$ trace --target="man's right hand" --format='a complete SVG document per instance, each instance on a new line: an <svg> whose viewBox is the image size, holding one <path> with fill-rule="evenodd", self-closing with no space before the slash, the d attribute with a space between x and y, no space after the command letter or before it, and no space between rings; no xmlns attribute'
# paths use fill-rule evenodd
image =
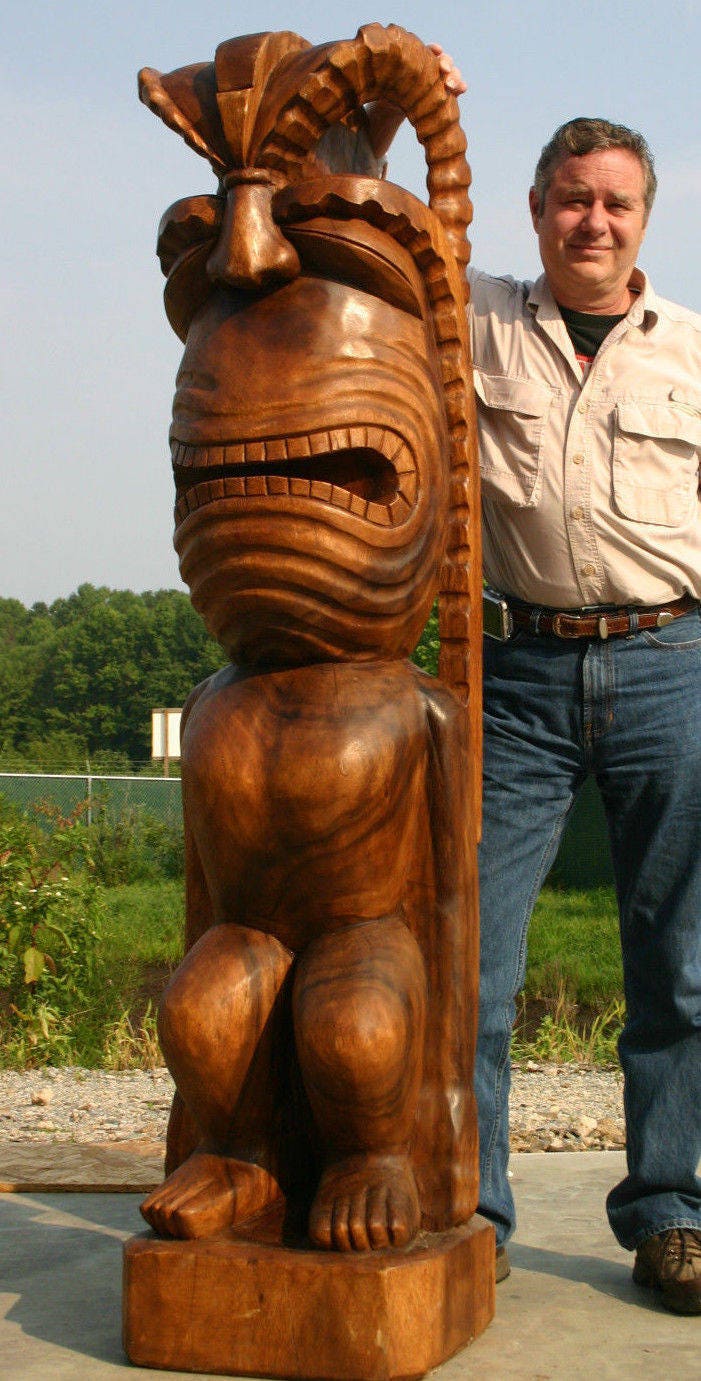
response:
<svg viewBox="0 0 701 1381"><path fill-rule="evenodd" d="M439 64L446 88L450 93L457 96L466 92L467 86L458 67L451 55L444 51L440 45L436 43L426 45L439 59Z"/></svg>
<svg viewBox="0 0 701 1381"><path fill-rule="evenodd" d="M398 107L384 100L379 100L369 104L366 108L370 140L374 154L381 158L388 150L394 137L404 118L404 112ZM428 49L437 56L446 89L450 94L458 96L468 90L461 73L454 60L439 44L432 43L427 45Z"/></svg>

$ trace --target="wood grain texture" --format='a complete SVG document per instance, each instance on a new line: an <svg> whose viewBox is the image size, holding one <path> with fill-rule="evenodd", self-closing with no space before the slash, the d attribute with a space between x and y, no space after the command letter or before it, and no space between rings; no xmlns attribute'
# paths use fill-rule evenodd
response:
<svg viewBox="0 0 701 1381"><path fill-rule="evenodd" d="M369 24L351 41L312 47L294 34L261 34L222 43L213 63L140 77L144 101L212 165L220 182L217 195L187 198L165 212L158 237L169 319L184 342L170 437L175 487L175 547L195 605L232 664L193 691L182 715L182 778L186 852L187 954L162 997L158 1033L177 1088L168 1131L166 1178L145 1200L141 1213L162 1240L144 1239L126 1249L126 1338L131 1357L153 1365L290 1376L410 1376L438 1363L487 1323L492 1305L494 1254L492 1231L477 1224L477 1129L471 1081L477 1004L477 866L480 760L478 471L464 302L468 174L455 100L446 94L435 57L410 33ZM427 155L429 205L371 176L362 102L382 97L405 110ZM449 684L425 676L407 661L440 593L441 674Z"/></svg>
<svg viewBox="0 0 701 1381"><path fill-rule="evenodd" d="M126 1354L135 1365L243 1376L305 1378L309 1381L411 1381L448 1358L479 1335L490 1322L494 1308L494 1251L492 1227L477 1217L468 1225L436 1238L420 1238L408 1250L353 1257L289 1249L283 1253L271 1245L237 1241L163 1242L146 1235L132 1238L124 1247L123 1337Z"/></svg>

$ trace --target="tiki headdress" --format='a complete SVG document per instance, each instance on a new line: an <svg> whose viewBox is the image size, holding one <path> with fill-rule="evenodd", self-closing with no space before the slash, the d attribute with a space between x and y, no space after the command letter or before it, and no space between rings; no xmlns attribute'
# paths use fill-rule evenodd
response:
<svg viewBox="0 0 701 1381"><path fill-rule="evenodd" d="M177 488L176 545L196 606L233 657L274 659L276 637L289 656L374 658L408 655L428 615L440 568L441 677L464 697L479 671L474 613L481 587L473 416L464 314L469 175L456 100L445 91L437 60L418 39L397 27L363 26L355 39L313 47L292 32L255 35L222 43L213 61L163 75L146 68L139 77L142 100L211 164L220 182L217 194L180 200L165 213L158 236L167 314L187 346L178 381L171 437ZM403 109L426 153L429 206L380 178L363 135L363 103L382 98ZM266 639L266 600L274 569L279 577ZM268 554L264 571L253 551L262 545ZM435 406L415 403L434 388ZM230 520L237 522L237 538L230 544Z"/></svg>

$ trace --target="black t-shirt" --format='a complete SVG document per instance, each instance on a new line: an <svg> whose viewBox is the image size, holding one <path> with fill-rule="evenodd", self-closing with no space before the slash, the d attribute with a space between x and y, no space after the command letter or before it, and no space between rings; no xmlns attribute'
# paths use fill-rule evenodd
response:
<svg viewBox="0 0 701 1381"><path fill-rule="evenodd" d="M590 365L599 348L610 331L623 319L626 314L608 315L589 314L558 306L579 361L584 366Z"/></svg>

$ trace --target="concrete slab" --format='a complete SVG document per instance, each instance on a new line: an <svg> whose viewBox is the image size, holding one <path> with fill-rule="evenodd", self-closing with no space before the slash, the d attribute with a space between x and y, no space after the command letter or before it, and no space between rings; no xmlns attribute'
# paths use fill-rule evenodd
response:
<svg viewBox="0 0 701 1381"><path fill-rule="evenodd" d="M618 1248L609 1231L604 1214L604 1194L623 1174L624 1155L615 1152L578 1154L521 1154L511 1158L520 1217L518 1238L511 1244L512 1276L497 1288L497 1315L491 1327L472 1346L431 1374L435 1381L563 1381L659 1381L666 1376L698 1376L701 1371L701 1325L698 1318L676 1317L661 1309L654 1296L631 1285L631 1256ZM121 1243L140 1227L137 1196L126 1194L14 1194L0 1199L0 1373L5 1381L62 1381L80 1377L95 1381L153 1377L156 1373L126 1364L121 1348ZM185 1381L185 1372L168 1374Z"/></svg>

